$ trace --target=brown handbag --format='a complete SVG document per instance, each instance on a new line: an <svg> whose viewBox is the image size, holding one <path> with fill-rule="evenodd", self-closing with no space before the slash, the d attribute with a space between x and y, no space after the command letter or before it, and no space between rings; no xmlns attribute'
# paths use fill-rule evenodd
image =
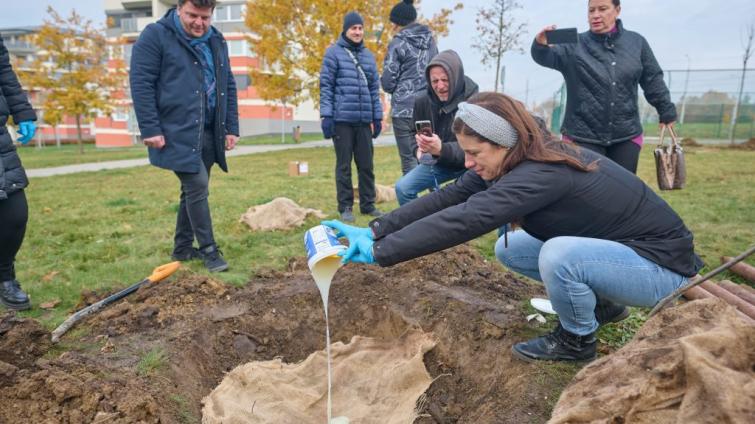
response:
<svg viewBox="0 0 755 424"><path fill-rule="evenodd" d="M655 162L657 175L658 185L661 190L665 190L682 189L686 183L686 165L683 150L677 139L674 129L668 126L671 140L669 146L664 146L664 138L667 125L661 128L659 145L654 151Z"/></svg>

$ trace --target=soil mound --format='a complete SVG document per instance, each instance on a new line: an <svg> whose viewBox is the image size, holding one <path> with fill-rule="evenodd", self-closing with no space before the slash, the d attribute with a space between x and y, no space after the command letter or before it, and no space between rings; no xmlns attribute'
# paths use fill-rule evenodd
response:
<svg viewBox="0 0 755 424"><path fill-rule="evenodd" d="M591 364L578 373L573 382L563 393L555 409L551 423L586 423L590 422L654 424L658 423L717 422L751 422L755 414L755 326L748 324L736 314L736 310L719 299L706 299L688 303L676 308L668 309L646 322L631 342L609 357L605 357Z"/></svg>
<svg viewBox="0 0 755 424"><path fill-rule="evenodd" d="M143 289L84 321L63 337L60 345L50 348L48 333L33 321L8 319L0 345L0 365L0 422L63 422L166 423L197 422L201 416L201 402L231 370L244 363L277 360L293 365L325 348L324 317L320 296L303 258L295 258L284 271L258 271L243 288L227 286L209 278L180 271L170 279ZM419 408L416 424L542 422L548 419L556 395L577 370L574 366L523 363L512 358L509 352L511 345L546 330L525 320L527 298L543 295L543 288L516 279L496 263L489 263L472 248L463 246L385 269L373 266L351 265L339 269L330 291L330 320L332 341L346 343L356 335L386 341L397 340L414 326L432 334L437 345L424 356L424 366L434 380Z"/></svg>

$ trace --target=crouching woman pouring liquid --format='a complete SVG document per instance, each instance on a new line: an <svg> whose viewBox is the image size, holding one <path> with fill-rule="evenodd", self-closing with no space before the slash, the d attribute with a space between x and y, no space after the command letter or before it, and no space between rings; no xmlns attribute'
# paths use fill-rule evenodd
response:
<svg viewBox="0 0 755 424"><path fill-rule="evenodd" d="M560 322L551 333L513 346L513 355L524 360L588 361L596 357L596 331L601 324L622 319L627 315L625 305L650 307L682 285L702 267L702 261L694 252L692 234L671 207L636 176L594 152L552 139L540 131L536 122L520 102L501 94L480 93L459 106L453 129L464 152L467 171L456 182L372 221L369 228L358 228L335 221L323 222L349 239L350 247L342 253L344 262L375 263L388 266L455 246L513 222L517 228L498 240L495 249L497 258L509 269L544 283Z"/></svg>

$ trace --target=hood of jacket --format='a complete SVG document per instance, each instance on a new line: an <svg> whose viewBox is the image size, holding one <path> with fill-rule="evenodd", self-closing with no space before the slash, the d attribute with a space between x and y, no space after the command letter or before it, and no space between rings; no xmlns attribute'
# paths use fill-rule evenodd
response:
<svg viewBox="0 0 755 424"><path fill-rule="evenodd" d="M438 107L445 113L449 113L455 110L460 102L463 101L478 91L478 85L473 81L465 76L462 61L456 52L452 50L445 50L434 57L428 64L425 69L426 79L428 82L427 89L428 95L434 106ZM449 98L445 101L441 101L434 91L430 83L430 69L435 66L441 66L447 73L449 80Z"/></svg>
<svg viewBox="0 0 755 424"><path fill-rule="evenodd" d="M432 32L428 26L414 22L403 29L394 37L403 40L412 46L420 50L426 50L430 48L433 38Z"/></svg>

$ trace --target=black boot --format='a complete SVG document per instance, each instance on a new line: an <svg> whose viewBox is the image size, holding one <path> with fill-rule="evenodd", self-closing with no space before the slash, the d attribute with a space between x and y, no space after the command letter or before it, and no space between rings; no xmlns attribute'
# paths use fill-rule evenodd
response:
<svg viewBox="0 0 755 424"><path fill-rule="evenodd" d="M200 259L199 249L192 247L186 248L175 248L171 256L174 261L189 261L197 259Z"/></svg>
<svg viewBox="0 0 755 424"><path fill-rule="evenodd" d="M0 303L1 303L8 308L14 310L25 310L30 308L30 300L28 296L20 287L20 283L14 279L15 280L4 281L0 287Z"/></svg>
<svg viewBox="0 0 755 424"><path fill-rule="evenodd" d="M205 265L210 272L219 272L226 271L229 267L227 263L222 256L222 252L218 249L216 245L211 245L207 247L199 250L199 255L203 260Z"/></svg>
<svg viewBox="0 0 755 424"><path fill-rule="evenodd" d="M518 358L525 361L530 362L537 360L580 361L590 361L596 358L596 349L597 341L594 333L582 336L575 335L564 329L559 322L555 330L550 333L543 336L532 339L528 341L515 344L512 348L513 355Z"/></svg>
<svg viewBox="0 0 755 424"><path fill-rule="evenodd" d="M602 326L609 323L613 323L621 321L627 318L630 314L630 313L627 307L608 301L598 301L595 308L595 316L599 326Z"/></svg>

